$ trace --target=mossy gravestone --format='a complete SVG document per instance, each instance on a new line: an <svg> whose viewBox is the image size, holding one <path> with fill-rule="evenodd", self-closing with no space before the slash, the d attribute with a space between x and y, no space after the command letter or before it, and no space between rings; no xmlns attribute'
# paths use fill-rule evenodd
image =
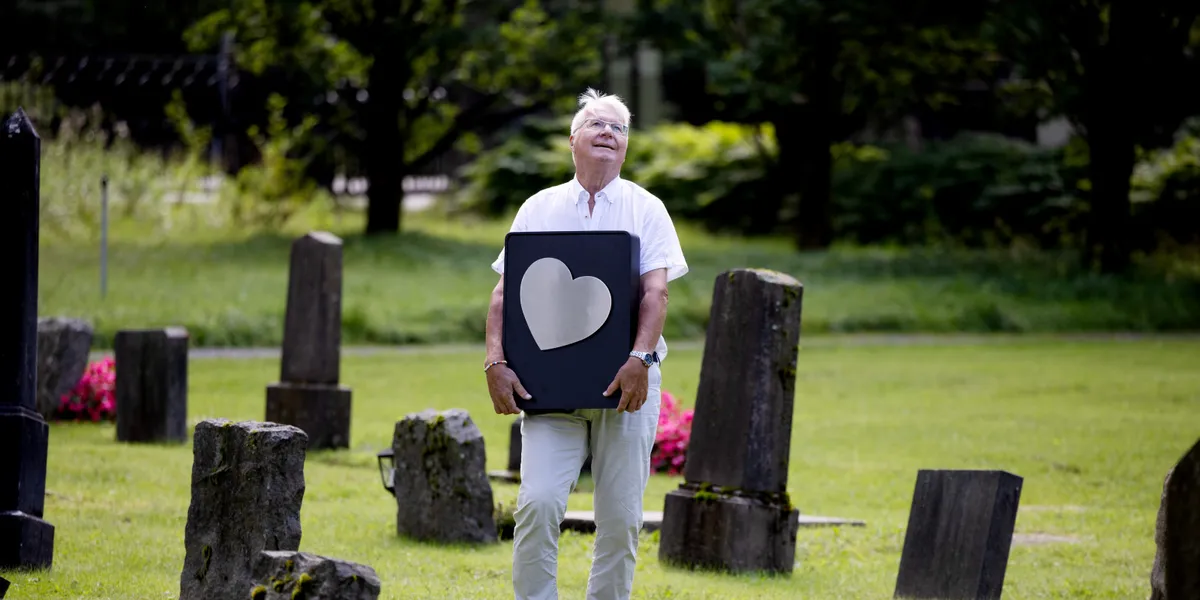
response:
<svg viewBox="0 0 1200 600"><path fill-rule="evenodd" d="M418 414L410 414L396 424L393 443L394 459L394 491L398 505L397 534L417 540L450 543L484 543L497 541L492 491L486 474L486 457L483 436L466 411L455 409L439 412L430 409Z"/></svg>
<svg viewBox="0 0 1200 600"><path fill-rule="evenodd" d="M663 563L695 568L735 571L792 572L799 513L791 506L786 489L787 484L793 400L801 316L802 285L794 279L781 273L740 268L717 276L684 475L685 483L666 495L659 556Z"/></svg>
<svg viewBox="0 0 1200 600"><path fill-rule="evenodd" d="M304 432L293 426L256 422L235 422L218 419L203 421L196 426L194 440L191 497L185 533L185 558L181 578L180 600L238 599L248 597L254 566L263 550L297 551L301 540L300 510L305 489L304 464L308 439Z"/></svg>
<svg viewBox="0 0 1200 600"><path fill-rule="evenodd" d="M311 449L348 448L350 439L351 389L339 385L342 279L342 241L337 237L327 232L312 232L296 240L291 250L281 366L281 381L268 386L266 397L266 421L293 425L307 432Z"/></svg>
<svg viewBox="0 0 1200 600"><path fill-rule="evenodd" d="M260 553L254 568L254 585L249 592L249 600L376 600L380 595L381 583L374 569L368 566L306 553L289 551L265 551Z"/></svg>
<svg viewBox="0 0 1200 600"><path fill-rule="evenodd" d="M1188 600L1200 597L1200 440L1198 440L1168 474L1164 482L1155 531L1156 554L1151 574L1152 600Z"/></svg>

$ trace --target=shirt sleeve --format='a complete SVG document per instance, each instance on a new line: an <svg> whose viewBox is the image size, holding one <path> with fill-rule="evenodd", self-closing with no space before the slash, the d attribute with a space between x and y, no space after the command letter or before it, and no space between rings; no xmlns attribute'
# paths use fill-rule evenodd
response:
<svg viewBox="0 0 1200 600"><path fill-rule="evenodd" d="M661 201L652 202L652 208L647 212L640 237L641 255L641 275L656 269L666 268L668 282L686 274L689 270L671 217Z"/></svg>
<svg viewBox="0 0 1200 600"><path fill-rule="evenodd" d="M528 201L518 209L510 228L509 232L527 231L527 216L526 208ZM499 254L491 266L494 271L500 274L504 273L505 254L503 244Z"/></svg>

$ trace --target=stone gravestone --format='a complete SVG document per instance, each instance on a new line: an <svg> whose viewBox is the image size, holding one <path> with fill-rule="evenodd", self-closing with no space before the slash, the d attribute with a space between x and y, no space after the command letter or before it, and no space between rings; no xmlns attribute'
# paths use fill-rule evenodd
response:
<svg viewBox="0 0 1200 600"><path fill-rule="evenodd" d="M1156 553L1151 576L1152 591L1151 600L1175 600L1200 598L1200 440L1198 440L1182 458L1168 473L1164 485L1155 530Z"/></svg>
<svg viewBox="0 0 1200 600"><path fill-rule="evenodd" d="M44 419L50 420L58 408L62 396L70 391L80 380L86 369L93 337L93 327L83 320L57 317L37 319L37 400L38 410Z"/></svg>
<svg viewBox="0 0 1200 600"><path fill-rule="evenodd" d="M792 572L799 515L788 499L787 484L794 388L801 319L802 284L785 274L762 270L738 269L717 276L684 475L685 483L667 495L664 505L659 559L669 565L732 571Z"/></svg>
<svg viewBox="0 0 1200 600"><path fill-rule="evenodd" d="M188 333L184 328L173 327L164 329L132 330L118 331L114 339L114 349L116 368L116 440L123 442L158 442L187 443L187 409Z"/></svg>
<svg viewBox="0 0 1200 600"><path fill-rule="evenodd" d="M920 470L916 482L894 596L898 598L922 598L950 600L1000 599L1017 514L1023 478L1003 471Z"/></svg>
<svg viewBox="0 0 1200 600"><path fill-rule="evenodd" d="M262 551L253 571L255 584L248 597L252 600L377 600L381 590L381 583L374 569L368 566L301 552L287 551Z"/></svg>
<svg viewBox="0 0 1200 600"><path fill-rule="evenodd" d="M40 180L40 139L24 112L19 110L0 125L0 181L4 182L4 203L7 213L0 226L0 254L6 263L5 310L0 313L0 568L50 568L53 560L54 527L43 519L49 427L38 411L36 395L37 369L37 325Z"/></svg>
<svg viewBox="0 0 1200 600"><path fill-rule="evenodd" d="M301 540L300 510L305 489L304 466L308 438L304 432L293 426L256 422L233 422L223 419L200 421L194 432L191 495L184 540L185 555L179 600L207 600L215 598L246 598L249 594L256 564L262 551L297 551Z"/></svg>
<svg viewBox="0 0 1200 600"><path fill-rule="evenodd" d="M482 543L498 541L493 511L493 497L486 470L486 456L483 436L466 411L456 409L440 412L430 409L423 412L409 415L396 424L393 444L394 456L394 487L398 508L397 531L399 535L422 541Z"/></svg>
<svg viewBox="0 0 1200 600"><path fill-rule="evenodd" d="M266 421L295 425L309 434L310 449L347 448L350 440L351 390L339 384L342 276L342 244L340 238L325 232L312 232L296 240L292 245L281 364L281 381L267 387Z"/></svg>

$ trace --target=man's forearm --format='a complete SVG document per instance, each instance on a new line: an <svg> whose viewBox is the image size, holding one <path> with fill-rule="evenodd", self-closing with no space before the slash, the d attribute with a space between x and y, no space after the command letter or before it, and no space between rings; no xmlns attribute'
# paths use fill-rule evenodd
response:
<svg viewBox="0 0 1200 600"><path fill-rule="evenodd" d="M638 329L635 339L634 350L646 352L653 351L656 346L664 328L668 302L668 294L665 282L665 275L654 278L644 285L639 307Z"/></svg>
<svg viewBox="0 0 1200 600"><path fill-rule="evenodd" d="M503 276L493 291L490 301L485 330L485 339L486 361L491 362L505 359L502 342L503 312Z"/></svg>

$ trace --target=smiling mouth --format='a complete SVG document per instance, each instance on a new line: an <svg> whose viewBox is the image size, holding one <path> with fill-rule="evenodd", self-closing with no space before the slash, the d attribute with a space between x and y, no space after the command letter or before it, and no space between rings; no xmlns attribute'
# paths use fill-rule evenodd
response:
<svg viewBox="0 0 1200 600"><path fill-rule="evenodd" d="M608 149L615 150L614 146L609 144L598 142L593 144L594 147L606 148Z"/></svg>

